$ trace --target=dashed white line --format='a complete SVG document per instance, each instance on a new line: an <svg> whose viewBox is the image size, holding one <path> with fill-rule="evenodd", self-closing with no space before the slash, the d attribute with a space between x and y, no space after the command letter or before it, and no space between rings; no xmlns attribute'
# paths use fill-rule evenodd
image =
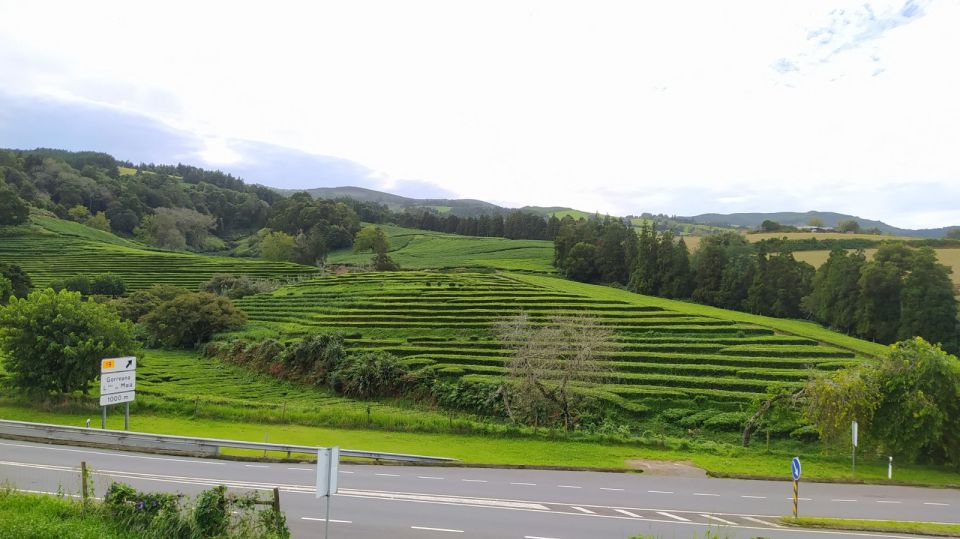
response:
<svg viewBox="0 0 960 539"><path fill-rule="evenodd" d="M812 499L810 498L797 497L798 501L812 501ZM792 501L793 499L792 497L788 497L785 499ZM846 500L849 501L856 501L854 500Z"/></svg>
<svg viewBox="0 0 960 539"><path fill-rule="evenodd" d="M689 519L683 518L685 517L680 517L667 512L657 512L657 514L680 521L685 522L689 522Z"/></svg>
<svg viewBox="0 0 960 539"><path fill-rule="evenodd" d="M338 472L341 474L353 474L356 472L350 471L342 471L342 470Z"/></svg>
<svg viewBox="0 0 960 539"><path fill-rule="evenodd" d="M598 489L608 491L614 491L621 492L625 490L621 488L609 488L601 487Z"/></svg>
<svg viewBox="0 0 960 539"><path fill-rule="evenodd" d="M530 486L536 486L536 484L535 483L517 482L511 482L510 485Z"/></svg>
<svg viewBox="0 0 960 539"><path fill-rule="evenodd" d="M445 479L441 477L429 476L418 476L416 477L420 479L438 480L442 480Z"/></svg>
<svg viewBox="0 0 960 539"><path fill-rule="evenodd" d="M766 499L766 497L764 496L743 495L742 495L741 494L741 498L754 499Z"/></svg>
<svg viewBox="0 0 960 539"><path fill-rule="evenodd" d="M835 502L855 502L858 500L852 499L833 499L830 501Z"/></svg>
<svg viewBox="0 0 960 539"><path fill-rule="evenodd" d="M881 500L880 500L876 500L876 503L893 504L899 504L903 502L899 501Z"/></svg>
<svg viewBox="0 0 960 539"><path fill-rule="evenodd" d="M485 483L489 482L487 480L471 479L461 479L461 481L466 482Z"/></svg>
<svg viewBox="0 0 960 539"><path fill-rule="evenodd" d="M302 520L317 521L323 522L326 520L323 518L305 517L301 517ZM352 524L353 521L344 520L340 520L330 519L329 522L333 523L337 523Z"/></svg>
<svg viewBox="0 0 960 539"><path fill-rule="evenodd" d="M717 497L721 496L719 494L707 493L693 493L694 496L702 496Z"/></svg>
<svg viewBox="0 0 960 539"><path fill-rule="evenodd" d="M565 488L576 489L580 489L583 488L579 486L565 485L557 485L557 488Z"/></svg>
<svg viewBox="0 0 960 539"><path fill-rule="evenodd" d="M424 527L418 526L411 526L411 529L430 531L444 532L453 533L464 533L463 530L450 529L440 528Z"/></svg>
<svg viewBox="0 0 960 539"><path fill-rule="evenodd" d="M596 514L594 511L590 510L577 506L570 506L574 509L586 514Z"/></svg>
<svg viewBox="0 0 960 539"><path fill-rule="evenodd" d="M742 517L747 520L764 525L776 528L781 528L784 527L778 524L762 520L752 517Z"/></svg>
<svg viewBox="0 0 960 539"><path fill-rule="evenodd" d="M929 502L925 502L922 504L926 505L939 506L948 506L950 505L945 503Z"/></svg>
<svg viewBox="0 0 960 539"><path fill-rule="evenodd" d="M720 522L727 525L736 525L736 523L731 521L727 520L714 516L705 514L701 514L702 517L719 522Z"/></svg>
<svg viewBox="0 0 960 539"><path fill-rule="evenodd" d="M524 539L556 539L554 538L539 536L531 536L527 535L529 536L524 536Z"/></svg>
<svg viewBox="0 0 960 539"><path fill-rule="evenodd" d="M256 468L269 468L269 466L265 465L256 465L246 464L245 467Z"/></svg>
<svg viewBox="0 0 960 539"><path fill-rule="evenodd" d="M309 468L302 468L292 467L288 467L287 470L294 471L313 471L313 469Z"/></svg>
<svg viewBox="0 0 960 539"><path fill-rule="evenodd" d="M649 493L662 494L674 494L674 492L670 491L649 490L648 490L647 492Z"/></svg>
<svg viewBox="0 0 960 539"><path fill-rule="evenodd" d="M637 518L642 518L641 516L631 512L627 510L619 509L615 509L615 511L630 517Z"/></svg>
<svg viewBox="0 0 960 539"><path fill-rule="evenodd" d="M397 474L379 473L375 473L374 475L384 477L401 477Z"/></svg>

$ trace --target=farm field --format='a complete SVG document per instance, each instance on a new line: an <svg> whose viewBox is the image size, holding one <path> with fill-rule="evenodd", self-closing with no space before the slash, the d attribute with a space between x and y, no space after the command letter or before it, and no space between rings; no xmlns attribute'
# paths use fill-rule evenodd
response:
<svg viewBox="0 0 960 539"><path fill-rule="evenodd" d="M391 246L389 256L404 269L445 268L490 268L506 270L551 273L556 272L551 263L553 258L553 242L540 240L511 240L503 238L463 236L405 228L389 225L378 225L385 231ZM371 253L354 253L349 249L331 252L328 258L328 264L364 265L370 263Z"/></svg>
<svg viewBox="0 0 960 539"><path fill-rule="evenodd" d="M247 259L205 256L188 253L152 250L131 241L75 223L55 219L33 218L33 224L16 227L0 227L0 261L18 263L30 275L35 286L45 286L53 280L81 273L111 272L121 276L129 289L145 288L155 284L169 284L194 289L217 273L243 274L262 278L287 279L315 273L316 269L296 264Z"/></svg>
<svg viewBox="0 0 960 539"><path fill-rule="evenodd" d="M953 271L950 277L960 294L960 248L942 248L940 249L935 249L939 262L953 269ZM796 259L806 262L816 267L822 265L829 257L829 251L798 251L794 253ZM877 249L864 249L867 260L871 260Z"/></svg>
<svg viewBox="0 0 960 539"><path fill-rule="evenodd" d="M581 390L621 408L625 413L639 413L676 407L691 409L690 402L697 402L699 410L740 411L775 382L797 388L808 378L808 368L835 369L861 360L872 348L857 350L825 345L807 336L778 334L774 329L748 322L749 315L739 320L704 314L702 308L678 311L645 297L603 287L584 285L577 292L565 287L569 281L523 274L397 272L336 275L302 282L269 293L243 298L236 303L251 317L248 332L284 339L322 332L343 332L351 349L380 350L400 356L410 367L435 366L444 376L472 381L495 381L506 372L508 355L490 333L496 320L525 311L535 323L555 314L589 313L616 333L618 346L600 354L607 371L597 373Z"/></svg>

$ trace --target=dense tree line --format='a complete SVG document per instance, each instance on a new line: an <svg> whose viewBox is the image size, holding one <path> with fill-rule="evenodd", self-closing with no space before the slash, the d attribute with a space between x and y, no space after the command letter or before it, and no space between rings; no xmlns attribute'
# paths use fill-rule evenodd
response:
<svg viewBox="0 0 960 539"><path fill-rule="evenodd" d="M704 236L696 253L690 254L682 238L642 225L638 234L622 219L562 219L555 240L555 266L569 278L584 282L615 284L642 294L693 301L718 307L784 318L810 318L841 332L877 342L888 343L917 336L942 345L950 352L960 349L957 302L949 268L937 262L936 253L930 247L912 248L901 242L882 243L872 261L867 261L862 251L851 253L839 248L832 252L827 262L818 269L794 258L789 241L771 240L751 244L739 233L729 232Z"/></svg>

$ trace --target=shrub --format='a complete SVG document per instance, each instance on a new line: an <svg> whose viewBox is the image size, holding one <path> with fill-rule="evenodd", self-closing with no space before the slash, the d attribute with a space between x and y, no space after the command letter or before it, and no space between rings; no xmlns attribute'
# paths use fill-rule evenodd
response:
<svg viewBox="0 0 960 539"><path fill-rule="evenodd" d="M321 383L326 380L329 374L335 370L342 361L346 354L344 346L343 337L337 334L320 334L307 337L298 342L289 345L280 356L282 364L288 376L300 376L311 373L314 383Z"/></svg>
<svg viewBox="0 0 960 539"><path fill-rule="evenodd" d="M103 273L101 274L79 274L50 282L50 287L57 291L62 290L66 290L80 293L84 295L103 295L116 297L121 296L126 292L126 285L121 277L115 274L109 273Z"/></svg>
<svg viewBox="0 0 960 539"><path fill-rule="evenodd" d="M171 300L181 295L188 294L189 290L180 287L168 285L155 285L148 289L136 291L124 298L114 300L113 305L117 310L122 319L137 322L142 317L156 308L161 304Z"/></svg>
<svg viewBox="0 0 960 539"><path fill-rule="evenodd" d="M6 278L10 281L12 288L12 292L16 297L21 298L26 297L29 293L33 285L30 278L19 265L0 262L0 275Z"/></svg>
<svg viewBox="0 0 960 539"><path fill-rule="evenodd" d="M401 392L403 379L408 373L407 368L392 355L384 352L369 352L347 357L336 369L331 376L332 384L335 390L347 396L358 398L367 398L389 396L399 396Z"/></svg>
<svg viewBox="0 0 960 539"><path fill-rule="evenodd" d="M197 346L207 341L216 333L241 327L246 321L246 315L234 306L230 300L221 296L202 292L184 294L163 303L141 318L154 343L170 347L184 347Z"/></svg>
<svg viewBox="0 0 960 539"><path fill-rule="evenodd" d="M270 291L277 288L277 284L261 279L255 280L246 275L238 276L222 274L217 274L199 288L201 291L224 295L232 299L237 299L262 292Z"/></svg>

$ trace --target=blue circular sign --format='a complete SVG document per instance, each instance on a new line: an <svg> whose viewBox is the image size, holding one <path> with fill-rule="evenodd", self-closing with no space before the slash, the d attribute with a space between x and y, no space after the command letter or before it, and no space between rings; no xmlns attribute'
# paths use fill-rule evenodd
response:
<svg viewBox="0 0 960 539"><path fill-rule="evenodd" d="M791 469L792 475L794 481L798 481L801 476L801 465L799 457L794 457L792 461Z"/></svg>

